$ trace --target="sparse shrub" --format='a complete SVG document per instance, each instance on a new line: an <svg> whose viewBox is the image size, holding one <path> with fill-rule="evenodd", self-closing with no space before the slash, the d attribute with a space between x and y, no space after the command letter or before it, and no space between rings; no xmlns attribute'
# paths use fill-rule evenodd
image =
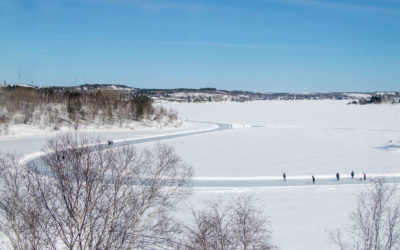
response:
<svg viewBox="0 0 400 250"><path fill-rule="evenodd" d="M155 119L157 120L161 119L161 118L166 116L168 112L167 111L164 107L160 106L156 106L154 109L154 111Z"/></svg>
<svg viewBox="0 0 400 250"><path fill-rule="evenodd" d="M178 112L175 110L171 109L168 111L168 115L167 115L170 122L175 121L178 119Z"/></svg>
<svg viewBox="0 0 400 250"><path fill-rule="evenodd" d="M8 113L7 110L3 109L0 113L0 123L3 124L8 124L10 122L10 118Z"/></svg>
<svg viewBox="0 0 400 250"><path fill-rule="evenodd" d="M1 123L0 126L0 135L2 134L7 135L9 131L9 125L6 123Z"/></svg>

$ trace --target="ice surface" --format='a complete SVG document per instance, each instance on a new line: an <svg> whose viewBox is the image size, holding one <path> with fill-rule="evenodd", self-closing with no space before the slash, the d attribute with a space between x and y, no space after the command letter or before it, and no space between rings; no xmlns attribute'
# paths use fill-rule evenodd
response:
<svg viewBox="0 0 400 250"><path fill-rule="evenodd" d="M396 147L400 139L400 105L347 105L347 101L261 101L244 103L179 103L163 104L168 108L177 109L182 119L231 123L233 129L190 137L171 139L165 142L173 145L183 160L193 166L196 180L239 180L250 181L255 180L259 183L270 180L279 181L283 172L287 173L288 183L292 179L310 178L313 173L319 180L333 181L336 172L340 172L342 177L349 177L352 170L356 171L356 179L360 178L364 170L369 178L372 174L399 175L400 171L398 165L400 154ZM253 194L257 199L257 204L262 207L270 218L274 243L282 249L336 249L334 245L329 245L327 230L345 226L349 221L349 213L355 206L356 195L366 184L312 185L309 180L304 185L229 187L196 187L189 203L198 205L203 200L219 197L228 198L234 194ZM211 128L211 125L186 122L182 128L171 129L131 130L102 130L101 135L108 139L140 138L167 133L176 133L193 130ZM34 153L40 150L49 134L45 133L40 134L30 131L31 135L20 137L0 137L0 150L17 150L25 154Z"/></svg>

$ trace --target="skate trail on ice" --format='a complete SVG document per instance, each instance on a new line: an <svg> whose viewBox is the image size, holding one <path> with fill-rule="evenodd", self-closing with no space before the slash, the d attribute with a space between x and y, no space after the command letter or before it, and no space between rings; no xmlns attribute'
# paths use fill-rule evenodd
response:
<svg viewBox="0 0 400 250"><path fill-rule="evenodd" d="M400 183L400 173L371 174L369 172L367 180L356 178L352 179L348 177L341 178L341 180L337 181L334 175L315 175L316 181L314 185L310 176L303 175L299 176L289 176L286 181L283 181L282 177L278 176L235 177L202 177L198 176L193 178L191 185L195 187L270 187L301 186L312 185L316 186L321 185L332 185L365 184L370 182L371 178L383 178L386 182L395 183ZM234 126L231 124L210 122L198 121L189 121L196 123L203 123L216 125L218 127L204 130L190 131L171 134L154 136L149 137L114 141L113 145L103 144L103 149L108 149L114 147L120 147L144 143L155 142L164 140L180 138L217 132L236 128L242 126ZM44 153L38 152L29 155L22 161L26 164L34 164L37 166L42 166L43 164L42 158ZM268 126L256 125L254 126L245 124L242 128L255 128L266 127ZM381 149L391 150L390 146L381 147Z"/></svg>

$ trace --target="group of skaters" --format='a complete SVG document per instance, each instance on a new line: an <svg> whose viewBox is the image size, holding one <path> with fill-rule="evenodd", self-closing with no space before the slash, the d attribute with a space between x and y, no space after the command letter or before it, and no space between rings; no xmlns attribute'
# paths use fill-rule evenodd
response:
<svg viewBox="0 0 400 250"><path fill-rule="evenodd" d="M353 179L354 179L355 174L354 171L355 170L352 170L350 175L352 180ZM337 181L341 180L340 179L340 173L338 172L337 171L336 176ZM358 180L366 180L366 174L367 173L363 172L363 177ZM316 179L314 175L313 174L312 177L312 181L314 185L316 181ZM286 174L284 171L283 176L283 180L286 181Z"/></svg>
<svg viewBox="0 0 400 250"><path fill-rule="evenodd" d="M337 171L336 176L337 181L341 180L340 179L340 173L338 172ZM350 176L351 174L351 179L354 179L355 174L353 169L351 173ZM363 172L363 177L358 180L362 180L362 179L366 180L366 174L367 173Z"/></svg>

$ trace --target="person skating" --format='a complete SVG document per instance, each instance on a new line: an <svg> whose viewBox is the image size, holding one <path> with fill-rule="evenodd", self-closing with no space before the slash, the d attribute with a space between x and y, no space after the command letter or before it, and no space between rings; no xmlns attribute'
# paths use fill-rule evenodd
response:
<svg viewBox="0 0 400 250"><path fill-rule="evenodd" d="M336 174L336 178L338 182L340 179L340 175L338 171Z"/></svg>
<svg viewBox="0 0 400 250"><path fill-rule="evenodd" d="M314 185L315 183L315 178L312 174L312 181Z"/></svg>
<svg viewBox="0 0 400 250"><path fill-rule="evenodd" d="M365 181L366 179L366 174L367 173L363 172L363 177Z"/></svg>
<svg viewBox="0 0 400 250"><path fill-rule="evenodd" d="M353 179L355 174L354 175L354 171L352 169L351 175L351 179Z"/></svg>
<svg viewBox="0 0 400 250"><path fill-rule="evenodd" d="M286 180L286 175L287 174L283 173L283 178L285 182Z"/></svg>

